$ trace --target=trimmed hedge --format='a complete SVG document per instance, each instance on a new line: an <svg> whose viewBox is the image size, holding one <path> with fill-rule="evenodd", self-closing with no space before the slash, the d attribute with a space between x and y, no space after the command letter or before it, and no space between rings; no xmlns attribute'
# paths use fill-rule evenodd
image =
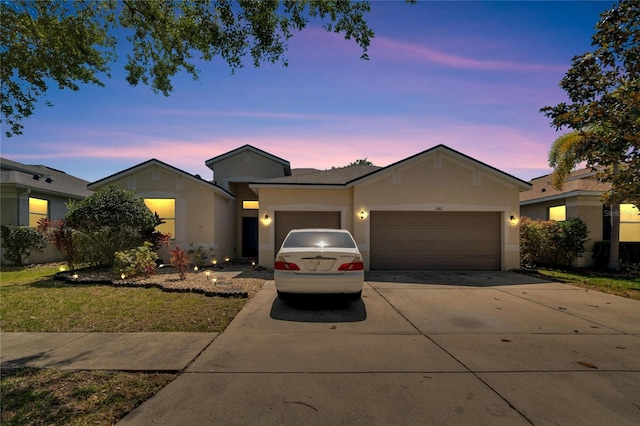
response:
<svg viewBox="0 0 640 426"><path fill-rule="evenodd" d="M527 268L543 266L556 267L572 266L575 260L583 255L585 243L588 239L588 230L584 221L578 217L559 222L552 220L547 221L541 220L534 220L523 216L520 221L520 242L521 266Z"/></svg>

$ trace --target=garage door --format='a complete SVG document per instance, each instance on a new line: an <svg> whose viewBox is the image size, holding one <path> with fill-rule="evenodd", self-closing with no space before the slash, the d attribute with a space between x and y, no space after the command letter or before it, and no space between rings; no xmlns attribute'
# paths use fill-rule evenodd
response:
<svg viewBox="0 0 640 426"><path fill-rule="evenodd" d="M370 212L370 234L371 248L370 259L371 269L448 270L500 270L501 246L500 213L494 212Z"/></svg>
<svg viewBox="0 0 640 426"><path fill-rule="evenodd" d="M291 229L310 228L321 228L340 229L340 212L282 212L276 212L275 217L275 252L279 250L285 237Z"/></svg>

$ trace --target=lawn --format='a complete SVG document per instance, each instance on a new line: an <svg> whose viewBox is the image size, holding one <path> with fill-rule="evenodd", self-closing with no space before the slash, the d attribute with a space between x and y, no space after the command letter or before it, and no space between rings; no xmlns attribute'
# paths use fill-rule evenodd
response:
<svg viewBox="0 0 640 426"><path fill-rule="evenodd" d="M155 288L119 288L103 285L84 285L68 284L52 279L60 265L43 265L26 268L4 268L0 273L0 327L3 332L17 331L62 332L127 332L160 331L217 332L223 331L248 300L240 298L207 297L201 294L168 292ZM70 372L47 369L3 369L0 381L0 425L58 424L88 424L111 425L173 380L177 374L140 373L97 371Z"/></svg>
<svg viewBox="0 0 640 426"><path fill-rule="evenodd" d="M102 285L76 285L53 280L53 276L58 270L58 266L38 266L21 270L11 269L0 272L0 294L3 309L0 313L0 328L5 331L50 332L166 332L178 331L199 332L221 332L246 303L246 299L238 298L207 297L194 293L165 292L157 288L136 288L124 287L118 288Z"/></svg>
<svg viewBox="0 0 640 426"><path fill-rule="evenodd" d="M539 269L537 272L545 278L550 280L569 283L586 288L637 300L640 300L640 276L636 275L610 274L585 270L578 270L566 271L546 269Z"/></svg>

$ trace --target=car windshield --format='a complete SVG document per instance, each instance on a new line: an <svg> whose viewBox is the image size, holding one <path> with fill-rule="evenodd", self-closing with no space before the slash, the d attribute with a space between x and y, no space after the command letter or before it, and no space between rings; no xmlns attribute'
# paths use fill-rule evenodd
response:
<svg viewBox="0 0 640 426"><path fill-rule="evenodd" d="M290 234L283 243L283 247L288 248L302 248L306 247L329 248L356 248L355 243L349 234L344 232L302 231L304 232L295 232Z"/></svg>

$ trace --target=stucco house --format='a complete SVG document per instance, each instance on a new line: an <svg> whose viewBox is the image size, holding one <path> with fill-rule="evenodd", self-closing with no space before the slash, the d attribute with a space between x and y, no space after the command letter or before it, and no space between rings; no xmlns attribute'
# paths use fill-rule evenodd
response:
<svg viewBox="0 0 640 426"><path fill-rule="evenodd" d="M566 179L562 190L555 189L552 184L551 174L539 177L531 180L531 190L520 192L520 210L522 215L533 219L562 221L571 218L580 218L584 220L589 230L589 239L584 256L578 259L578 266L589 266L592 262L592 249L595 241L610 240L611 220L609 207L603 204L601 200L602 195L610 190L610 184L598 182L594 172L589 168L573 171ZM640 216L637 209L630 203L621 204L620 221L620 242L640 242Z"/></svg>
<svg viewBox="0 0 640 426"><path fill-rule="evenodd" d="M327 170L293 169L287 161L248 144L204 162L214 172L211 182L154 159L150 160L90 184L87 188L97 191L113 183L132 190L144 198L148 206L166 220L163 231L173 234L174 243L184 248L201 247L219 259L229 258L254 260L262 266L273 267L275 253L287 232L295 227L323 227L348 229L353 235L364 257L365 269L509 270L519 267L519 236L517 220L520 214L520 192L531 189L530 184L445 146L439 145L383 168L363 165Z"/></svg>
<svg viewBox="0 0 640 426"><path fill-rule="evenodd" d="M1 211L0 224L5 225L18 225L36 227L39 220L45 217L54 220L63 218L68 210L67 205L70 201L84 199L92 193L87 187L88 181L69 175L62 171L42 165L28 165L0 157L0 207ZM28 261L36 263L56 261L61 259L60 255L50 246L42 253L32 253Z"/></svg>

